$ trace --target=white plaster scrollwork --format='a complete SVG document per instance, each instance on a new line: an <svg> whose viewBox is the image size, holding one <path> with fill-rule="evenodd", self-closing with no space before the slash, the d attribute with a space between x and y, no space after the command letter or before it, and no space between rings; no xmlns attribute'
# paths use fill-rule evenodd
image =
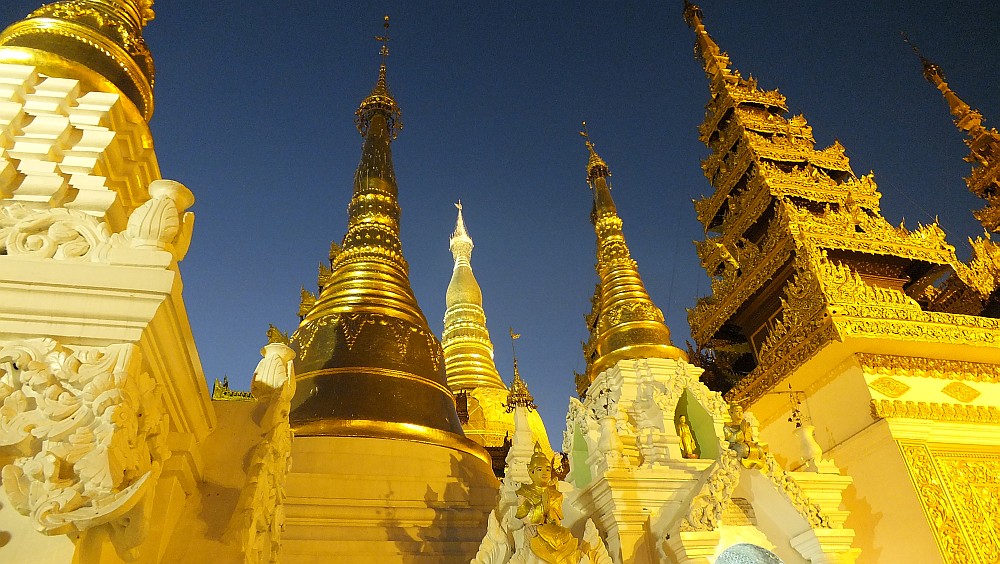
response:
<svg viewBox="0 0 1000 564"><path fill-rule="evenodd" d="M107 224L83 212L64 208L40 209L30 208L19 202L0 206L0 255L16 255L40 258L52 258L61 260L98 261L109 246L111 235Z"/></svg>
<svg viewBox="0 0 1000 564"><path fill-rule="evenodd" d="M30 518L39 532L51 535L82 532L107 523L109 536L122 559L135 559L136 548L145 538L150 506L142 501L155 486L163 463L170 453L166 446L167 421L159 386L142 369L141 353L135 344L117 344L104 347L67 347L49 339L30 339L0 344L0 451L16 458L2 469L2 484L14 509Z"/></svg>
<svg viewBox="0 0 1000 564"><path fill-rule="evenodd" d="M489 513L488 520L487 532L476 555L469 564L502 564L508 562L512 553L514 542L508 531L501 527L497 514L497 510L495 509Z"/></svg>
<svg viewBox="0 0 1000 564"><path fill-rule="evenodd" d="M727 450L722 453L720 457L712 466L708 478L691 500L687 514L682 517L680 524L680 531L713 531L720 524L725 507L730 501L732 492L739 481L740 467L738 456L735 452Z"/></svg>
<svg viewBox="0 0 1000 564"><path fill-rule="evenodd" d="M294 434L289 423L290 403L295 391L295 381L293 367L294 351L283 343L269 343L261 351L263 357L254 373L252 388L254 397L267 405L262 421L263 432L261 440L251 455L246 481L226 533L227 541L240 546L246 564L277 563L281 534L284 529L284 517L285 479L291 467L291 447Z"/></svg>
<svg viewBox="0 0 1000 564"><path fill-rule="evenodd" d="M831 528L832 526L828 516L824 514L819 505L811 501L803 491L800 485L782 468L773 455L767 453L764 468L760 471L767 476L778 490L784 493L801 516L814 528Z"/></svg>
<svg viewBox="0 0 1000 564"><path fill-rule="evenodd" d="M132 213L125 232L111 234L108 224L82 211L64 208L33 208L17 202L0 205L0 255L18 256L45 259L163 267L183 259L188 249L193 228L194 214L185 211L195 201L192 192L178 182L167 180L156 180L149 185L150 199ZM158 257L155 251L169 252Z"/></svg>

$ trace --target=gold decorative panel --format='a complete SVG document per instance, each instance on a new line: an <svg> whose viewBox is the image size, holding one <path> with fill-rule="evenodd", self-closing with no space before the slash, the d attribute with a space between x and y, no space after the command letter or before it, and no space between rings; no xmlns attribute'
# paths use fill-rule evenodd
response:
<svg viewBox="0 0 1000 564"><path fill-rule="evenodd" d="M945 394L960 401L968 403L974 400L981 395L981 392L970 386L960 382L952 382L943 388L941 391Z"/></svg>
<svg viewBox="0 0 1000 564"><path fill-rule="evenodd" d="M882 394L891 398L898 398L909 390L910 386L889 377L881 377L869 383L869 387Z"/></svg>
<svg viewBox="0 0 1000 564"><path fill-rule="evenodd" d="M911 478L939 547L944 563L983 564L1000 562L1000 454L976 454L937 450L924 444L899 442L899 445Z"/></svg>

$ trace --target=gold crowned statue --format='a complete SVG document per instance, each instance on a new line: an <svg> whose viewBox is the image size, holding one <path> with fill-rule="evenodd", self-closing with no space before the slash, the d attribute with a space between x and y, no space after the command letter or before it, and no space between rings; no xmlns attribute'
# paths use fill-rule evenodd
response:
<svg viewBox="0 0 1000 564"><path fill-rule="evenodd" d="M532 553L542 561L554 564L573 563L579 562L578 540L561 523L563 516L563 494L556 488L551 461L542 450L540 445L536 443L533 455L529 462L528 469L531 482L523 485L517 490L518 506L515 516L524 523L529 546Z"/></svg>
<svg viewBox="0 0 1000 564"><path fill-rule="evenodd" d="M756 441L751 424L744 418L744 409L738 404L734 403L729 406L730 423L724 426L725 439L729 444L729 449L737 452L743 465L747 468L763 468L766 453L765 446Z"/></svg>

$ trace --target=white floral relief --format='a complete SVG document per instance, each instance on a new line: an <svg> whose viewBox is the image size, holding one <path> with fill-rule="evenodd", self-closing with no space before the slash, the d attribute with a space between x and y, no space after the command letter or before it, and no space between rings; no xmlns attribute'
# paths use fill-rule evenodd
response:
<svg viewBox="0 0 1000 564"><path fill-rule="evenodd" d="M135 344L116 344L103 347L66 347L51 339L28 339L0 343L0 454L14 460L2 468L2 485L14 509L30 518L38 531L51 535L81 532L108 522L112 540L122 557L135 557L132 553L145 536L146 519L138 518L148 513L148 505L140 503L154 487L169 452L166 446L167 420L158 384L142 370L141 353Z"/></svg>
<svg viewBox="0 0 1000 564"><path fill-rule="evenodd" d="M194 224L194 214L184 211L195 201L191 191L176 181L162 180L153 181L148 188L150 198L130 215L126 230L120 233L111 233L107 223L79 210L63 208L37 208L14 202L0 203L0 255L87 262L163 266L150 256L134 255L138 251L165 251L177 261L182 260L188 249Z"/></svg>
<svg viewBox="0 0 1000 564"><path fill-rule="evenodd" d="M62 208L45 209L41 210L27 207L19 202L0 207L0 255L18 255L39 258L86 261L99 261L110 246L111 234L107 224L83 212Z"/></svg>

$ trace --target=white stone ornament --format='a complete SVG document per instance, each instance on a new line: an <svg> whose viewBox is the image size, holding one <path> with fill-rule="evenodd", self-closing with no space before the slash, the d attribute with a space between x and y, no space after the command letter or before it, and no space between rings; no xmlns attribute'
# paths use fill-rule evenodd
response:
<svg viewBox="0 0 1000 564"><path fill-rule="evenodd" d="M194 215L186 211L194 202L194 194L181 183L171 180L159 179L149 184L150 199L132 213L129 218L126 233L130 247L138 249L156 249L171 252L178 261L183 259L188 249L193 229Z"/></svg>
<svg viewBox="0 0 1000 564"><path fill-rule="evenodd" d="M17 457L2 469L3 487L14 509L31 518L37 530L48 535L79 533L108 523L111 540L122 559L136 558L135 548L145 539L149 506L140 502L153 490L169 451L166 447L167 420L159 386L142 369L141 353L134 344L119 344L102 347L67 347L51 339L30 339L0 344L0 453Z"/></svg>

